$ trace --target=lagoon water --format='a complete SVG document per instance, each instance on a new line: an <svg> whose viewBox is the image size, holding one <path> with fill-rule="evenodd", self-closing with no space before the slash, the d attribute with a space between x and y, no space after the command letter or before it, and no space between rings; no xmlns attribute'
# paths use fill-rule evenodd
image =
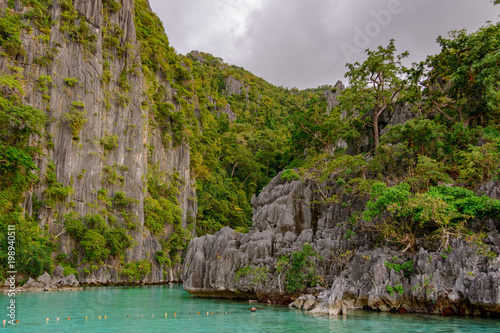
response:
<svg viewBox="0 0 500 333"><path fill-rule="evenodd" d="M409 314L405 315L359 311L351 311L348 316L314 316L283 306L257 305L257 312L250 312L250 306L247 302L206 299L194 297L183 291L180 285L168 286L116 287L86 288L82 291L22 293L16 296L16 316L20 321L16 327L0 327L0 332L177 332L311 332L500 332L500 321L491 319L445 317ZM0 305L3 310L0 317L0 324L6 316L9 298L3 293L0 297Z"/></svg>

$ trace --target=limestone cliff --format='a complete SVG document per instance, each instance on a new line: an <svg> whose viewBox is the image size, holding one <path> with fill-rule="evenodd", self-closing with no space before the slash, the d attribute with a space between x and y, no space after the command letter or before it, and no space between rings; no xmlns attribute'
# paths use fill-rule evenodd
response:
<svg viewBox="0 0 500 333"><path fill-rule="evenodd" d="M168 268L154 258L174 231L173 221L164 221L160 231L155 234L145 226L145 198L151 197L147 181L177 188L173 204L180 208L182 229L187 229L197 211L195 186L190 171L190 149L186 141L164 140L169 134L160 127L151 110L153 103L150 91L154 92L162 103L171 103L174 112L180 108L175 98L176 91L170 87L171 82L162 75L148 73L149 78L143 73L141 46L137 34L133 0L111 1L56 1L32 3L26 1L0 2L0 9L9 15L19 17L24 27L20 36L19 52L0 56L0 71L5 74L14 72L13 66L20 68L26 93L23 102L45 111L48 118L42 138L32 138L43 142L43 150L37 161L40 182L27 193L24 208L28 215L37 217L39 226L55 236L58 243L57 252L75 263L80 273L80 282L94 284L119 283L136 280L122 274L122 267L145 259L152 263L150 272L145 273L139 279L146 283L176 281L178 276L175 264ZM110 228L124 228L134 243L127 249L124 257L108 256L102 264L91 265L84 252L67 230L64 217L73 212L81 218L95 214L101 215ZM64 195L49 197L49 187L67 190ZM117 197L127 201L118 204Z"/></svg>

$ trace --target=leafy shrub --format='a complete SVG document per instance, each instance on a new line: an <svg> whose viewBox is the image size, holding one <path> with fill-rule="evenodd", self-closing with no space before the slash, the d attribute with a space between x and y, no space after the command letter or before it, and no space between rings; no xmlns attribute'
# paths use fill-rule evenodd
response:
<svg viewBox="0 0 500 333"><path fill-rule="evenodd" d="M136 199L127 197L126 192L122 191L116 191L115 194L113 198L113 202L116 206L120 208L124 208L128 207L133 204L137 204L140 202Z"/></svg>
<svg viewBox="0 0 500 333"><path fill-rule="evenodd" d="M72 237L76 240L81 240L83 237L87 229L82 222L79 214L75 212L71 212L71 213L65 215L64 218L64 224L69 235Z"/></svg>
<svg viewBox="0 0 500 333"><path fill-rule="evenodd" d="M80 240L80 245L84 251L84 256L87 261L92 262L101 262L105 259L109 257L110 251L107 247L107 242L103 235L101 235L98 231L94 230L89 230L85 232L85 233L81 241Z"/></svg>
<svg viewBox="0 0 500 333"><path fill-rule="evenodd" d="M67 77L69 78L64 78L64 83L69 87L73 87L77 85L79 81L78 82L78 78L72 77Z"/></svg>
<svg viewBox="0 0 500 333"><path fill-rule="evenodd" d="M86 226L90 229L92 229L98 231L102 233L108 229L108 227L106 221L102 215L98 214L88 214L84 216L84 221Z"/></svg>
<svg viewBox="0 0 500 333"><path fill-rule="evenodd" d="M167 253L164 251L157 251L155 255L155 259L162 265L167 266L165 267L170 267L172 266L172 262L170 258L169 257L168 253Z"/></svg>
<svg viewBox="0 0 500 333"><path fill-rule="evenodd" d="M107 10L111 12L115 12L119 11L122 7L122 6L120 3L120 2L113 0L103 0L103 5Z"/></svg>
<svg viewBox="0 0 500 333"><path fill-rule="evenodd" d="M53 82L51 77L50 76L40 75L37 80L37 85L41 92L42 91L43 93L47 93L49 89Z"/></svg>
<svg viewBox="0 0 500 333"><path fill-rule="evenodd" d="M463 234L468 222L474 218L485 218L492 217L500 212L500 201L483 196L479 198L471 191L464 188L440 186L430 187L428 192L412 194L408 184L404 183L388 188L382 183L372 185L372 199L367 203L364 215L365 220L370 221L376 217L382 218L382 224L375 226L383 237L408 249L414 249L416 238L431 234L435 240L439 243L441 248L447 248L451 237L456 237Z"/></svg>
<svg viewBox="0 0 500 333"><path fill-rule="evenodd" d="M413 266L414 260L411 260L401 264L392 263L388 262L384 262L384 265L389 268L395 271L396 273L403 272L405 276L409 277L413 271Z"/></svg>
<svg viewBox="0 0 500 333"><path fill-rule="evenodd" d="M239 269L236 273L235 277L235 281L245 278L248 276L252 278L252 285L257 288L260 288L261 284L266 282L269 273L269 269L265 267L252 267L248 265L244 267Z"/></svg>
<svg viewBox="0 0 500 333"><path fill-rule="evenodd" d="M118 147L118 135L116 134L112 135L106 135L102 138L100 140L101 145L103 146L104 150L109 151L110 151Z"/></svg>
<svg viewBox="0 0 500 333"><path fill-rule="evenodd" d="M70 107L70 111L63 114L63 120L69 123L70 127L73 137L73 139L78 140L79 138L79 133L83 128L87 121L86 114L87 113L83 110L84 106L83 102L78 102L74 101Z"/></svg>
<svg viewBox="0 0 500 333"><path fill-rule="evenodd" d="M74 274L77 279L78 279L79 275L79 273L74 267L67 265L62 265L63 269L63 275L66 276L71 275L69 274Z"/></svg>
<svg viewBox="0 0 500 333"><path fill-rule="evenodd" d="M61 202L74 192L74 189L70 186L64 187L61 183L57 182L57 177L55 171L55 166L52 162L47 165L46 182L47 188L43 192L45 201L44 201L47 206L54 208L58 202Z"/></svg>
<svg viewBox="0 0 500 333"><path fill-rule="evenodd" d="M301 291L310 286L316 286L320 281L321 277L316 275L315 274L315 262L317 259L322 260L317 251L313 250L312 246L308 243L304 243L301 251L299 251L292 253L291 258L285 258L286 263L282 263L287 267L285 271L286 289L289 292Z"/></svg>
<svg viewBox="0 0 500 333"><path fill-rule="evenodd" d="M22 42L20 38L21 31L27 27L21 23L21 15L14 13L9 10L2 10L0 13L0 45L5 51L8 55L13 56L20 54L24 56L26 53L22 45Z"/></svg>
<svg viewBox="0 0 500 333"><path fill-rule="evenodd" d="M294 180L298 180L300 179L300 175L299 175L292 169L288 169L284 171L283 171L280 176L282 180L292 181Z"/></svg>
<svg viewBox="0 0 500 333"><path fill-rule="evenodd" d="M122 273L127 276L130 280L136 281L140 280L151 273L151 263L146 259L142 260L136 261L135 262L127 263L122 270Z"/></svg>
<svg viewBox="0 0 500 333"><path fill-rule="evenodd" d="M125 254L125 250L133 245L133 240L131 236L127 235L125 229L121 228L117 228L105 232L104 237L107 241L106 245L110 250L110 254L113 256L119 256Z"/></svg>
<svg viewBox="0 0 500 333"><path fill-rule="evenodd" d="M404 294L404 290L402 286L401 285L397 285L394 287L388 285L386 288L387 292L391 295L394 295L394 292L396 292L400 295L402 295Z"/></svg>

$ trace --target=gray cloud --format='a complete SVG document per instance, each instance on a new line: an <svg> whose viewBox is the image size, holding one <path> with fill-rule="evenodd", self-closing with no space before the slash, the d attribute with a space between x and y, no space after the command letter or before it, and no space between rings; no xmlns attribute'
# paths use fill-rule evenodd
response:
<svg viewBox="0 0 500 333"><path fill-rule="evenodd" d="M346 63L364 60L364 49L385 45L394 37L398 51L410 51L410 61L424 60L426 55L438 53L439 48L435 41L440 34L446 36L450 30L466 28L470 31L475 31L489 20L497 22L500 6L494 7L489 0L309 0L150 0L152 8L162 20L171 44L177 51L184 54L194 49L209 53L222 58L226 62L240 66L276 85L288 87L308 88L326 84L333 84L344 76Z"/></svg>

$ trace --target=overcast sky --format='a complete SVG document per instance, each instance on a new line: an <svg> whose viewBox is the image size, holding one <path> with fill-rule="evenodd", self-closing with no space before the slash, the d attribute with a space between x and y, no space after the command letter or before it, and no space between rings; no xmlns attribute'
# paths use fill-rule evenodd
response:
<svg viewBox="0 0 500 333"><path fill-rule="evenodd" d="M446 36L450 30L466 28L470 32L476 31L488 21L499 22L500 6L493 6L489 0L297 0L149 0L154 12L161 18L171 45L180 53L185 54L193 50L203 51L222 58L225 62L243 67L256 75L277 86L304 88L312 88L327 84L333 85L339 79L344 80L346 62L363 61L365 48L375 49L379 45L386 46L391 38L395 39L398 53L409 50L411 61L424 60L427 54L434 54L440 51L435 39L440 35Z"/></svg>

